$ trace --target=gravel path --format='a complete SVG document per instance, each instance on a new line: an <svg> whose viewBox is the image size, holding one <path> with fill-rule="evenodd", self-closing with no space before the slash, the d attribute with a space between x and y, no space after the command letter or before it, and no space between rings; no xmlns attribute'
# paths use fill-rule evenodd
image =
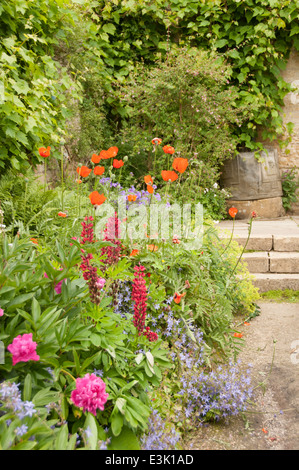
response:
<svg viewBox="0 0 299 470"><path fill-rule="evenodd" d="M243 365L251 363L253 367L253 382L255 387L255 397L244 417L232 418L229 424L210 424L199 429L191 435L184 449L203 450L299 450L299 303L282 303L260 302L260 315L252 319L249 326L243 326L245 345L240 355Z"/></svg>

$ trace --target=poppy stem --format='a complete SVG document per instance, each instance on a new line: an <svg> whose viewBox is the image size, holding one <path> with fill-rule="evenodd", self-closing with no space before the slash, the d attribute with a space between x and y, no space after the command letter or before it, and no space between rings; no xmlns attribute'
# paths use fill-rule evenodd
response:
<svg viewBox="0 0 299 470"><path fill-rule="evenodd" d="M47 181L47 177L46 162L46 157L44 160L44 192L46 191Z"/></svg>
<svg viewBox="0 0 299 470"><path fill-rule="evenodd" d="M63 148L62 146L61 155L61 183L62 189L61 200L62 212L64 209L64 167L63 152Z"/></svg>

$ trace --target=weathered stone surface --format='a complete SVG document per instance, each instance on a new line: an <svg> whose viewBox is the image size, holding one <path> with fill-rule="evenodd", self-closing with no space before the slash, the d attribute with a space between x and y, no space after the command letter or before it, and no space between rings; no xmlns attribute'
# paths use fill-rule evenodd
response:
<svg viewBox="0 0 299 470"><path fill-rule="evenodd" d="M273 238L273 247L274 251L281 252L299 252L299 235L291 236L274 235Z"/></svg>
<svg viewBox="0 0 299 470"><path fill-rule="evenodd" d="M261 251L263 252L272 250L273 240L272 241L272 236L267 236L263 237L259 236L251 236L246 247L246 250L256 251L260 252ZM234 240L244 247L247 241L247 237L235 237Z"/></svg>
<svg viewBox="0 0 299 470"><path fill-rule="evenodd" d="M232 207L236 207L238 209L238 213L235 219L246 219L250 218L253 211L256 212L259 217L266 218L276 218L281 217L285 215L285 211L282 204L282 197L274 197L272 198L251 200L245 201L231 200L227 201L228 208Z"/></svg>
<svg viewBox="0 0 299 470"><path fill-rule="evenodd" d="M253 276L254 276L253 283L256 287L258 287L260 292L266 292L270 290L283 290L287 289L294 290L299 290L299 274L288 274L266 273L254 273Z"/></svg>
<svg viewBox="0 0 299 470"><path fill-rule="evenodd" d="M270 266L270 272L275 273L299 273L299 252L269 252ZM260 272L259 270L255 272Z"/></svg>
<svg viewBox="0 0 299 470"><path fill-rule="evenodd" d="M245 262L247 265L249 272L254 273L267 273L269 270L269 256L268 252L256 252L252 253L244 253L242 257L242 258Z"/></svg>

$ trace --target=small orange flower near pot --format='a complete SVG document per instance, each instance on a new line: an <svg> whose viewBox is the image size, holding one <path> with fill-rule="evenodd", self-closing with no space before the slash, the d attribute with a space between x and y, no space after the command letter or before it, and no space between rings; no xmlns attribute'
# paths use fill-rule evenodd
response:
<svg viewBox="0 0 299 470"><path fill-rule="evenodd" d="M89 196L90 201L92 205L97 206L98 206L104 203L106 199L107 198L103 195L105 194L99 194L99 192L97 191L93 191Z"/></svg>
<svg viewBox="0 0 299 470"><path fill-rule="evenodd" d="M105 167L101 166L96 166L93 171L94 171L94 173L96 176L100 176L104 173L105 169Z"/></svg>
<svg viewBox="0 0 299 470"><path fill-rule="evenodd" d="M40 156L43 156L41 157L46 158L50 156L50 153L51 147L49 146L46 148L43 147L39 148L39 152Z"/></svg>
<svg viewBox="0 0 299 470"><path fill-rule="evenodd" d="M117 169L121 168L124 164L124 162L125 161L121 160L114 159L113 162L113 167Z"/></svg>
<svg viewBox="0 0 299 470"><path fill-rule="evenodd" d="M79 175L79 176L84 177L82 178L88 177L92 170L85 166L80 166L82 167L78 167L76 170Z"/></svg>
<svg viewBox="0 0 299 470"><path fill-rule="evenodd" d="M180 157L176 157L173 162L173 166L174 170L175 170L182 174L183 173L185 172L188 166L188 159L182 158Z"/></svg>
<svg viewBox="0 0 299 470"><path fill-rule="evenodd" d="M175 153L175 149L171 146L165 145L163 148L164 153L169 154L173 154Z"/></svg>
<svg viewBox="0 0 299 470"><path fill-rule="evenodd" d="M177 173L174 172L176 171L168 170L170 171L163 170L161 173L162 179L167 182L169 181L173 182L178 179L178 177Z"/></svg>
<svg viewBox="0 0 299 470"><path fill-rule="evenodd" d="M231 207L229 210L229 215L233 218L235 218L236 214L237 216L238 210L238 209L234 207Z"/></svg>

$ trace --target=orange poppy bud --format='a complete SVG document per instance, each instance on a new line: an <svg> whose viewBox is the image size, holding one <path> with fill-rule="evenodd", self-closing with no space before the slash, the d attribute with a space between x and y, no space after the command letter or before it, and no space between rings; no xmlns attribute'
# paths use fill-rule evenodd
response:
<svg viewBox="0 0 299 470"><path fill-rule="evenodd" d="M94 169L94 174L99 176L103 174L105 170L105 167L101 166L96 166Z"/></svg>
<svg viewBox="0 0 299 470"><path fill-rule="evenodd" d="M115 159L113 161L113 167L119 169L117 168L121 168L124 164L123 160L119 160Z"/></svg>
<svg viewBox="0 0 299 470"><path fill-rule="evenodd" d="M164 153L169 154L174 154L175 150L172 146L169 146L167 145L163 147L163 149Z"/></svg>
<svg viewBox="0 0 299 470"><path fill-rule="evenodd" d="M78 167L76 170L79 175L80 176L84 177L84 178L88 176L90 175L88 174L90 174L92 170L85 166L80 166L82 167Z"/></svg>
<svg viewBox="0 0 299 470"><path fill-rule="evenodd" d="M44 157L45 158L49 157L50 155L50 153L51 147L49 146L46 148L43 147L39 148L39 152L40 156Z"/></svg>
<svg viewBox="0 0 299 470"><path fill-rule="evenodd" d="M92 205L96 205L98 206L104 203L106 199L107 198L103 195L105 194L99 194L98 191L93 191L89 196L90 201Z"/></svg>
<svg viewBox="0 0 299 470"><path fill-rule="evenodd" d="M184 173L187 168L188 164L188 159L183 158L179 157L177 158L175 158L172 165L175 170L182 174L183 173Z"/></svg>
<svg viewBox="0 0 299 470"><path fill-rule="evenodd" d="M82 180L81 179L77 179L76 182L77 184L81 184L82 182Z"/></svg>
<svg viewBox="0 0 299 470"><path fill-rule="evenodd" d="M236 216L238 212L237 208L233 207L232 206L229 210L229 214L232 218L236 218L234 217Z"/></svg>
<svg viewBox="0 0 299 470"><path fill-rule="evenodd" d="M178 177L177 173L173 172L175 171L169 170L170 171L163 170L161 173L162 179L167 182L169 181L174 182Z"/></svg>

